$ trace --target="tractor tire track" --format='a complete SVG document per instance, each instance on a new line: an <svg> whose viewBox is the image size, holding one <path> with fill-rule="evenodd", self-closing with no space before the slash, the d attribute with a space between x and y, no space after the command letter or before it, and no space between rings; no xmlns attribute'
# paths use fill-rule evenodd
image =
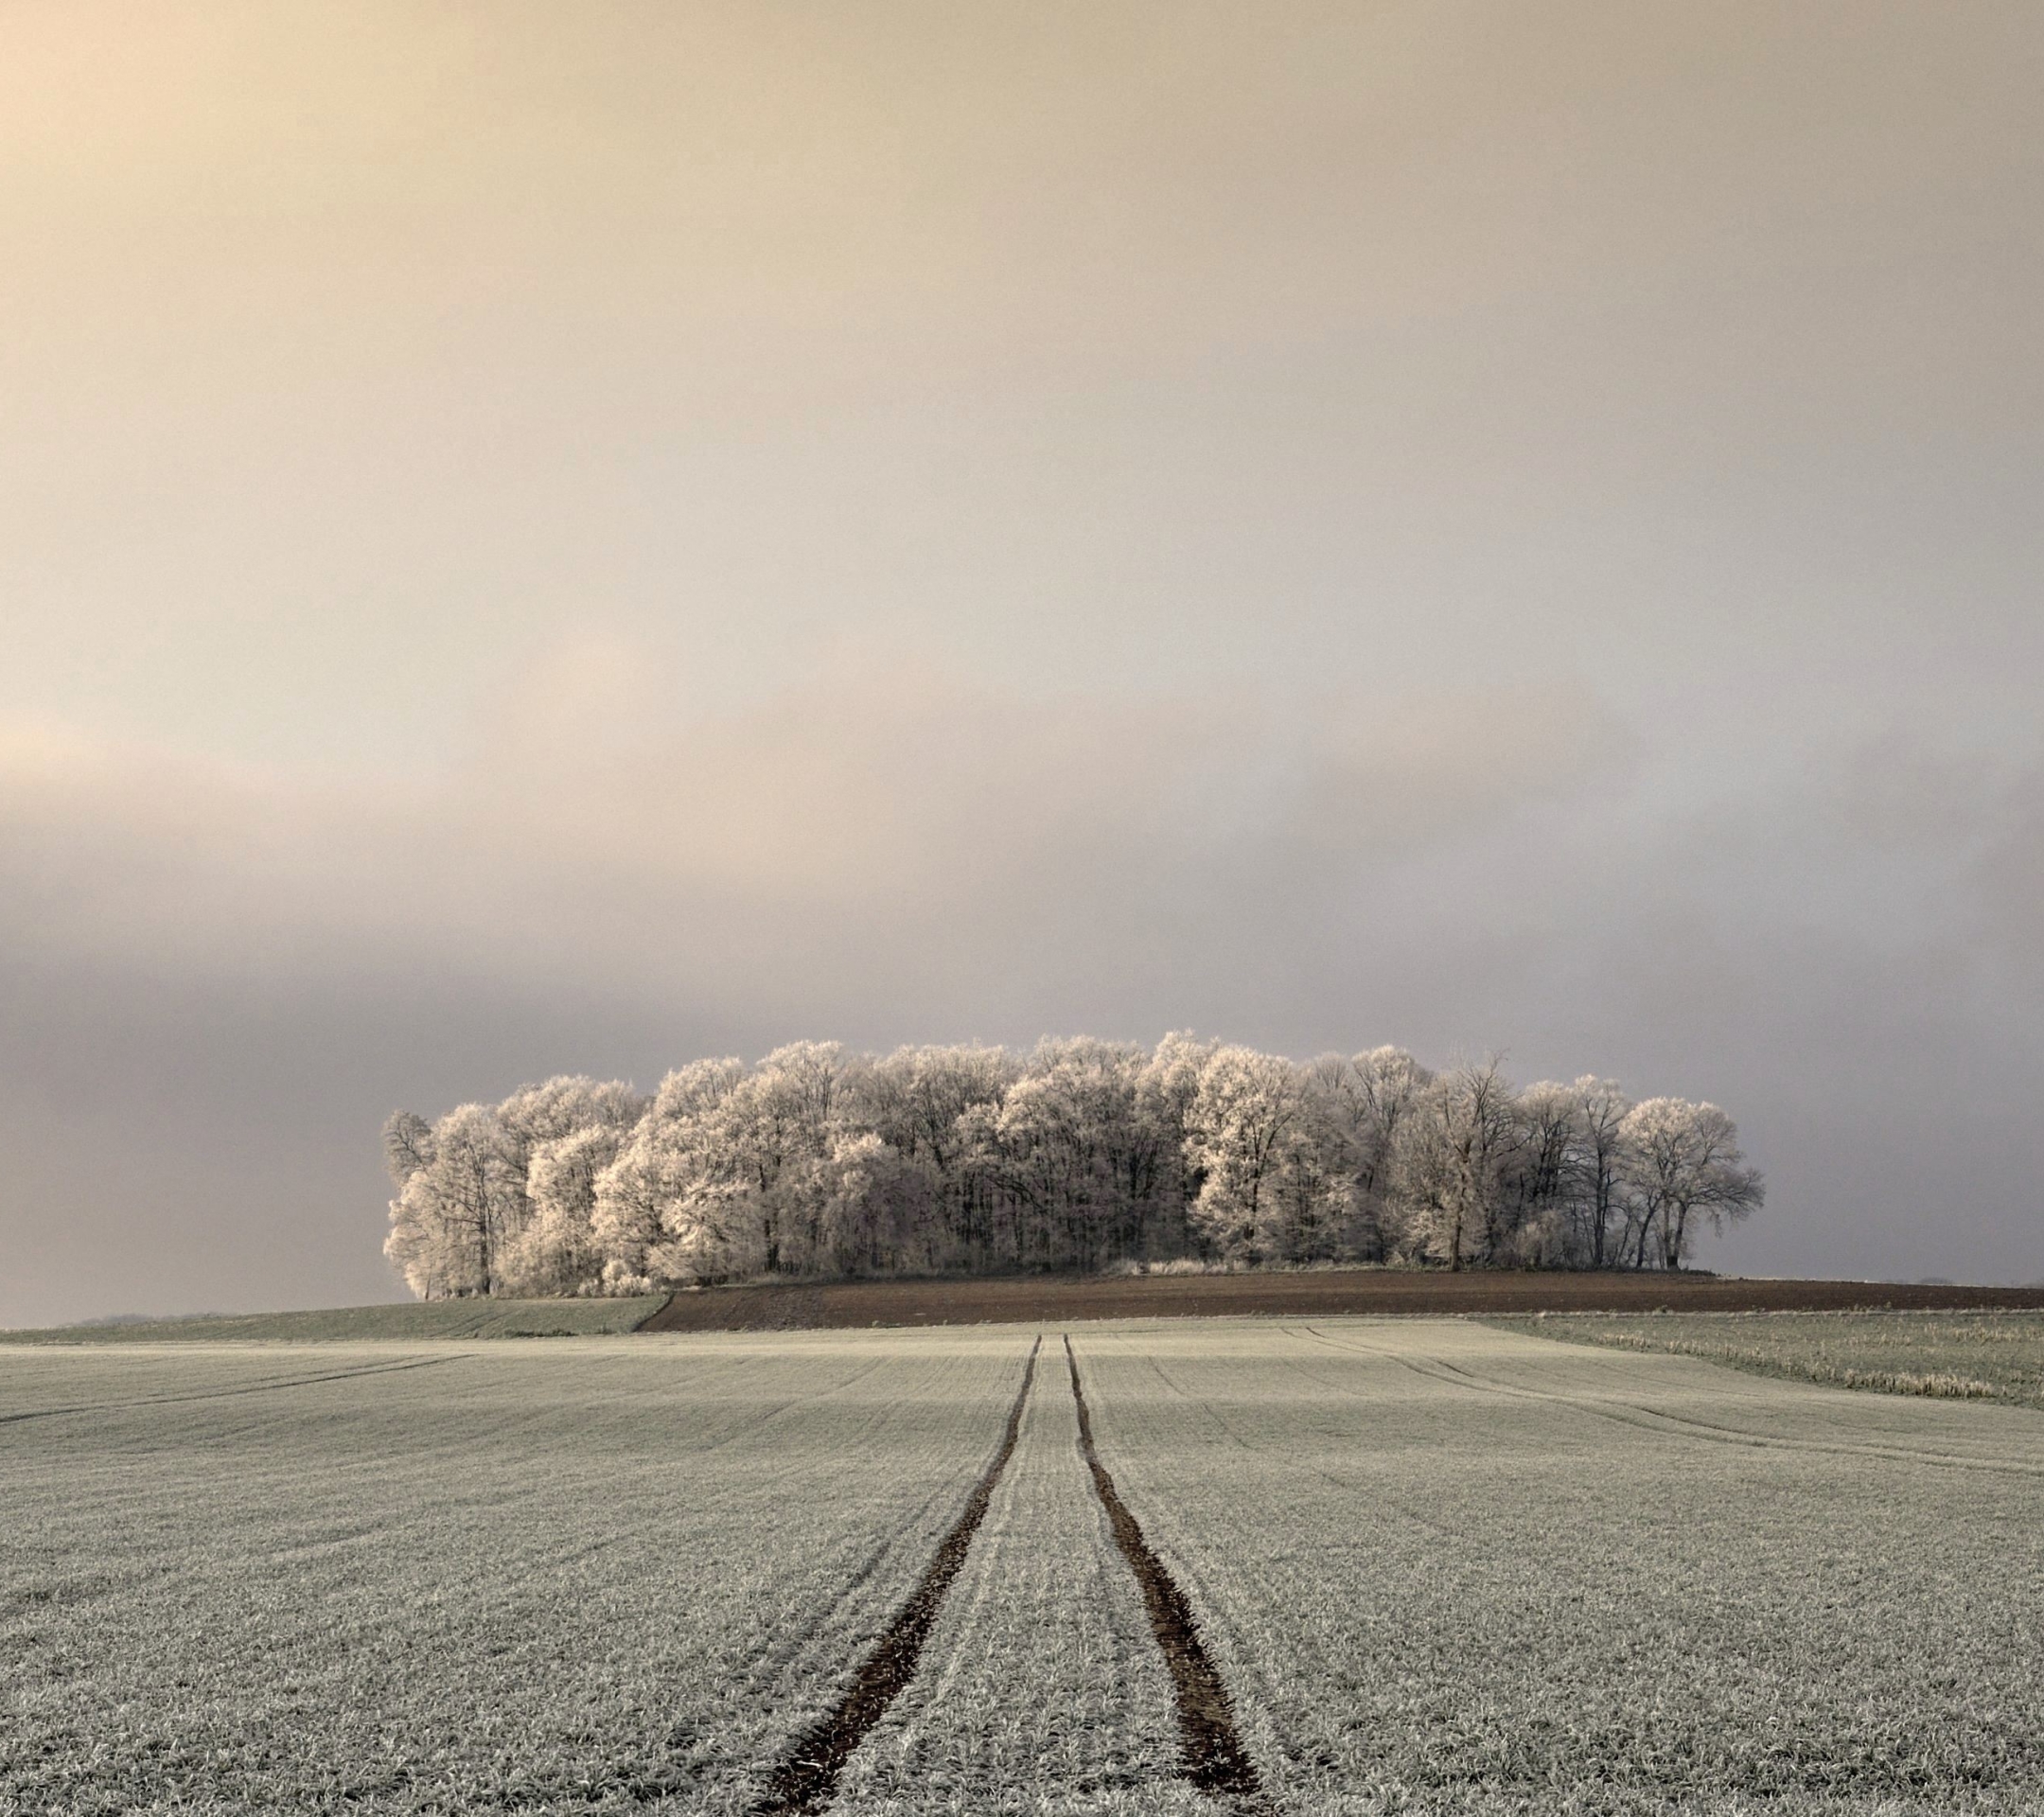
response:
<svg viewBox="0 0 2044 1817"><path fill-rule="evenodd" d="M1199 1790L1234 1801L1238 1809L1261 1811L1269 1808L1259 1776L1241 1741L1226 1691L1204 1646L1186 1595L1149 1544L1098 1455L1081 1379L1068 1335L1063 1339L1077 1411L1080 1447L1119 1547L1137 1578L1158 1646L1171 1675L1187 1763L1184 1775Z"/></svg>
<svg viewBox="0 0 2044 1817"><path fill-rule="evenodd" d="M964 1563L974 1534L983 1519L996 1487L1015 1448L1042 1338L1032 1348L996 1454L970 1495L960 1517L943 1540L921 1581L865 1659L837 1706L798 1740L754 1808L755 1817L786 1817L817 1809L832 1796L845 1763L914 1675L948 1589Z"/></svg>

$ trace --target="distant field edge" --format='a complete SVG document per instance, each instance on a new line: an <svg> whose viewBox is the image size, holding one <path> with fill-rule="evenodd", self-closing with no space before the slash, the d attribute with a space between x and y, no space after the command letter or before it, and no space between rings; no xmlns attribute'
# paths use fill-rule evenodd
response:
<svg viewBox="0 0 2044 1817"><path fill-rule="evenodd" d="M746 1284L621 1298L437 1300L316 1311L123 1321L32 1330L0 1330L0 1344L115 1345L172 1342L487 1339L705 1332L755 1332L1186 1317L1654 1313L2044 1310L2044 1288L1619 1273L1453 1273L1408 1270L1331 1270L1296 1273L1136 1277L1020 1277Z"/></svg>
<svg viewBox="0 0 2044 1817"><path fill-rule="evenodd" d="M412 1340L528 1338L625 1334L640 1327L667 1302L663 1295L615 1298L514 1299L467 1298L259 1314L215 1315L99 1323L26 1331L0 1330L0 1344L121 1345L137 1343L248 1341L311 1342L383 1339Z"/></svg>
<svg viewBox="0 0 2044 1817"><path fill-rule="evenodd" d="M740 1284L676 1293L637 1326L642 1332L746 1332L1176 1317L1680 1312L2044 1310L2044 1286L2008 1287L1836 1280L1799 1280L1648 1273L1461 1273L1389 1270L1333 1270L1295 1273L1134 1277L1039 1277Z"/></svg>

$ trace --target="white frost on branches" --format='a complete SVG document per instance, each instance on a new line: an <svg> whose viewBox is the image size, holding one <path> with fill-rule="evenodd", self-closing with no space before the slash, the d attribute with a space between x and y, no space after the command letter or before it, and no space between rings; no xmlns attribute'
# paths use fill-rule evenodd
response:
<svg viewBox="0 0 2044 1817"><path fill-rule="evenodd" d="M521 1089L498 1105L463 1104L433 1122L401 1111L384 1128L385 1155L396 1190L385 1252L418 1296L616 1294L740 1278L1101 1267L1189 1260L1253 1267L1384 1261L1459 1267L1680 1268L1701 1228L1720 1229L1763 1203L1763 1182L1739 1151L1735 1124L1718 1106L1662 1097L1634 1105L1607 1079L1513 1086L1494 1060L1434 1072L1392 1047L1308 1063L1172 1033L1154 1050L1091 1039L1047 1040L1027 1056L981 1047L905 1049L887 1056L849 1054L833 1043L796 1042L749 1066L734 1059L700 1059L668 1075L649 1101L624 1085L564 1077Z"/></svg>

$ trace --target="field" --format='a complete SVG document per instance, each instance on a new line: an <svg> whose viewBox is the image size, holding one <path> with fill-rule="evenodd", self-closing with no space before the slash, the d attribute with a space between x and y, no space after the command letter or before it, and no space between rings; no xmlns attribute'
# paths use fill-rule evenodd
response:
<svg viewBox="0 0 2044 1817"><path fill-rule="evenodd" d="M1847 1387L1942 1398L2000 1400L2044 1409L2044 1314L2007 1312L1945 1314L1762 1314L1739 1315L1542 1316L1500 1322L1535 1335L1612 1348L1692 1355L1758 1373Z"/></svg>
<svg viewBox="0 0 2044 1817"><path fill-rule="evenodd" d="M0 1332L0 1344L115 1345L236 1341L320 1342L374 1339L424 1340L734 1331L761 1332L1015 1323L1052 1324L1129 1318L1266 1316L1291 1318L1391 1314L1512 1316L1590 1313L1725 1313L1869 1309L2025 1310L2044 1313L2044 1287L1975 1287L1909 1283L1724 1278L1700 1274L1470 1271L1372 1268L1138 1277L1049 1276L761 1283L624 1298L503 1299L471 1298L304 1312L123 1321ZM1574 1328L1593 1340L1600 1326Z"/></svg>
<svg viewBox="0 0 2044 1817"><path fill-rule="evenodd" d="M2027 1407L1861 1393L1730 1371L1693 1357L1559 1343L1457 1319L1102 1323L1037 1327L573 1338L531 1345L380 1342L0 1348L0 1811L743 1811L1159 1813L1989 1813L2034 1812L2044 1777L2044 1685L2035 1668L2044 1589L2044 1421ZM1082 1391L1098 1471L1080 1448ZM1172 1596L1190 1630L1168 1638Z"/></svg>
<svg viewBox="0 0 2044 1817"><path fill-rule="evenodd" d="M794 1330L1011 1322L1048 1324L1106 1319L1178 1317L1495 1314L1598 1312L1989 1308L2044 1310L2044 1287L1978 1287L1911 1283L1731 1278L1691 1273L1474 1270L1461 1273L1408 1268L1356 1268L1129 1277L1045 1276L749 1284L680 1293L645 1321L647 1331Z"/></svg>
<svg viewBox="0 0 2044 1817"><path fill-rule="evenodd" d="M0 1504L7 1526L0 1810L642 1808L676 1790L672 1808L733 1809L901 1599L976 1476L1015 1388L1024 1341L1010 1332L907 1346L725 1342L693 1347L603 1339L482 1348L365 1346L12 1350L0 1372Z"/></svg>
<svg viewBox="0 0 2044 1817"><path fill-rule="evenodd" d="M2009 1408L1863 1396L1732 1375L1699 1361L1548 1345L1469 1325L1357 1323L1196 1340L1188 1327L1090 1336L1104 1448L1121 1458L1128 1492L1201 1613L1278 1807L1305 1811L1928 1811L2034 1809L2044 1773L2044 1693L2033 1670L2044 1565L2044 1424Z"/></svg>
<svg viewBox="0 0 2044 1817"><path fill-rule="evenodd" d="M317 1342L377 1339L411 1340L603 1335L631 1332L665 1303L665 1295L618 1298L509 1299L471 1298L245 1315L221 1314L75 1325L43 1330L0 1332L0 1344L109 1344L215 1343L225 1341Z"/></svg>

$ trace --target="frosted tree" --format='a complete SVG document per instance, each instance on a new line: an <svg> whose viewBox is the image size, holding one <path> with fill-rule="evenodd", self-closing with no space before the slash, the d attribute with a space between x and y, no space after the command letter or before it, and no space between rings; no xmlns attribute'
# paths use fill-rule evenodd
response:
<svg viewBox="0 0 2044 1817"><path fill-rule="evenodd" d="M1222 1047L1211 1052L1199 1071L1197 1091L1188 1116L1187 1150L1203 1181L1189 1213L1197 1229L1224 1257L1252 1265L1273 1258L1280 1245L1277 1223L1283 1207L1278 1188L1305 1103L1298 1075L1289 1061L1242 1047Z"/></svg>
<svg viewBox="0 0 2044 1817"><path fill-rule="evenodd" d="M942 1177L928 1157L903 1153L872 1132L839 1134L828 1163L823 1217L823 1260L831 1272L843 1275L875 1275L933 1267L942 1239Z"/></svg>
<svg viewBox="0 0 2044 1817"><path fill-rule="evenodd" d="M1588 1267L1603 1270L1619 1259L1612 1252L1613 1226L1619 1216L1627 1142L1624 1128L1632 1105L1615 1082L1587 1075L1573 1082L1576 1098L1576 1144L1572 1158L1575 1183L1572 1204L1578 1226L1577 1250Z"/></svg>
<svg viewBox="0 0 2044 1817"><path fill-rule="evenodd" d="M432 1126L414 1112L399 1110L392 1113L383 1128L383 1145L386 1168L395 1188L400 1192L412 1176L432 1160L433 1153Z"/></svg>
<svg viewBox="0 0 2044 1817"><path fill-rule="evenodd" d="M1394 1190L1413 1240L1426 1256L1454 1270L1495 1259L1506 1222L1507 1165L1513 1154L1515 1128L1512 1092L1495 1059L1483 1065L1463 1065L1436 1077L1419 1091L1399 1130L1392 1160Z"/></svg>
<svg viewBox="0 0 2044 1817"><path fill-rule="evenodd" d="M1160 1178L1160 1132L1145 1113L1141 1083L1151 1056L1140 1050L1084 1038L1041 1043L997 1109L978 1123L977 1158L990 1179L1014 1202L1022 1260L1048 1266L1094 1268L1112 1256L1135 1254L1139 1248L1146 1211L1155 1199Z"/></svg>
<svg viewBox="0 0 2044 1817"><path fill-rule="evenodd" d="M523 1195L512 1143L492 1107L467 1103L434 1122L419 1164L411 1168L392 1207L385 1253L421 1298L496 1293L501 1283L500 1263L502 1244L522 1222Z"/></svg>
<svg viewBox="0 0 2044 1817"><path fill-rule="evenodd" d="M1330 1163L1348 1173L1350 1188L1343 1252L1354 1260L1382 1261L1393 1254L1404 1233L1389 1191L1391 1157L1398 1132L1419 1092L1434 1076L1409 1053L1390 1046L1349 1058L1327 1054L1313 1063L1307 1075L1308 1088L1317 1102L1320 1127L1333 1149Z"/></svg>
<svg viewBox="0 0 2044 1817"><path fill-rule="evenodd" d="M508 1248L502 1272L512 1291L543 1296L596 1292L600 1287L606 1257L594 1228L598 1180L630 1138L631 1126L596 1122L536 1145L529 1157L526 1187L530 1214L524 1229Z"/></svg>
<svg viewBox="0 0 2044 1817"><path fill-rule="evenodd" d="M1359 1198L1351 1130L1338 1114L1339 1106L1317 1089L1310 1072L1293 1075L1299 1106L1295 1121L1280 1138L1266 1194L1267 1210L1263 1219L1268 1261L1297 1266L1350 1259L1357 1232Z"/></svg>
<svg viewBox="0 0 2044 1817"><path fill-rule="evenodd" d="M744 1079L747 1069L738 1059L699 1060L666 1075L647 1110L612 1163L596 1176L591 1236L604 1260L603 1281L610 1291L636 1292L663 1280L683 1280L739 1272L744 1261L724 1221L722 1188L731 1173L717 1118L723 1103Z"/></svg>
<svg viewBox="0 0 2044 1817"><path fill-rule="evenodd" d="M922 1215L931 1226L918 1247L932 1258L928 1265L984 1267L996 1261L994 1225L997 1187L980 1168L990 1138L982 1123L985 1115L996 1117L1018 1070L1014 1058L1003 1050L976 1046L904 1048L880 1059L848 1066L838 1090L846 1127L870 1133L926 1171L936 1183L936 1198L923 1201Z"/></svg>
<svg viewBox="0 0 2044 1817"><path fill-rule="evenodd" d="M831 1188L826 1166L837 1133L834 1115L841 1056L834 1044L800 1043L779 1050L751 1069L733 1060L696 1063L667 1077L646 1117L611 1167L599 1177L592 1229L607 1257L607 1274L612 1281L711 1279L812 1267L820 1251L824 1212Z"/></svg>
<svg viewBox="0 0 2044 1817"><path fill-rule="evenodd" d="M645 1100L623 1083L563 1075L515 1092L495 1108L503 1136L506 1168L499 1270L509 1291L536 1294L573 1293L593 1282L601 1268L590 1229L595 1173L611 1162L645 1110ZM534 1178L543 1168L543 1187Z"/></svg>
<svg viewBox="0 0 2044 1817"><path fill-rule="evenodd" d="M1512 1205L1507 1235L1498 1258L1527 1266L1550 1267L1575 1265L1578 1260L1575 1243L1581 1229L1578 1211L1581 1105L1574 1086L1539 1081L1517 1095L1512 1107L1516 1125L1508 1161Z"/></svg>
<svg viewBox="0 0 2044 1817"><path fill-rule="evenodd" d="M1220 1042L1199 1040L1189 1032L1173 1032L1161 1039L1137 1081L1141 1121L1156 1145L1160 1177L1145 1240L1146 1258L1170 1259L1190 1254L1197 1245L1189 1212L1205 1180L1192 1152L1189 1131L1202 1071Z"/></svg>
<svg viewBox="0 0 2044 1817"><path fill-rule="evenodd" d="M1613 1083L1591 1077L1515 1091L1495 1062L1432 1074L1407 1052L1388 1047L1300 1067L1281 1057L1173 1032L1153 1050L1088 1038L1045 1040L1024 1057L987 1047L906 1048L882 1057L848 1055L833 1043L791 1042L750 1067L735 1059L701 1060L668 1074L649 1103L625 1085L564 1075L515 1091L497 1105L464 1104L433 1122L401 1111L383 1129L395 1191L385 1253L419 1295L626 1293L742 1278L925 1270L1084 1269L1190 1256L1255 1266L1361 1261L1537 1266L1681 1265L1700 1228L1718 1228L1761 1203L1761 1188L1721 1110L1664 1099L1632 1107Z"/></svg>
<svg viewBox="0 0 2044 1817"><path fill-rule="evenodd" d="M1707 1222L1715 1231L1747 1215L1765 1200L1760 1173L1746 1164L1733 1120L1718 1106L1663 1097L1642 1102L1623 1120L1624 1177L1629 1195L1633 1266L1645 1267L1650 1241L1663 1268L1683 1267L1698 1221Z"/></svg>
<svg viewBox="0 0 2044 1817"><path fill-rule="evenodd" d="M832 1152L836 1134L835 1112L843 1051L835 1044L802 1042L774 1050L731 1088L715 1108L713 1138L723 1166L715 1185L720 1201L719 1220L731 1229L732 1240L758 1254L760 1266L767 1275L807 1267L820 1249L824 1210L831 1186L824 1165Z"/></svg>
<svg viewBox="0 0 2044 1817"><path fill-rule="evenodd" d="M961 1146L959 1120L974 1105L1000 1105L1019 1069L1013 1056L1001 1049L973 1046L903 1048L882 1058L847 1067L841 1089L853 1120L909 1157L927 1158L941 1176L954 1173Z"/></svg>

